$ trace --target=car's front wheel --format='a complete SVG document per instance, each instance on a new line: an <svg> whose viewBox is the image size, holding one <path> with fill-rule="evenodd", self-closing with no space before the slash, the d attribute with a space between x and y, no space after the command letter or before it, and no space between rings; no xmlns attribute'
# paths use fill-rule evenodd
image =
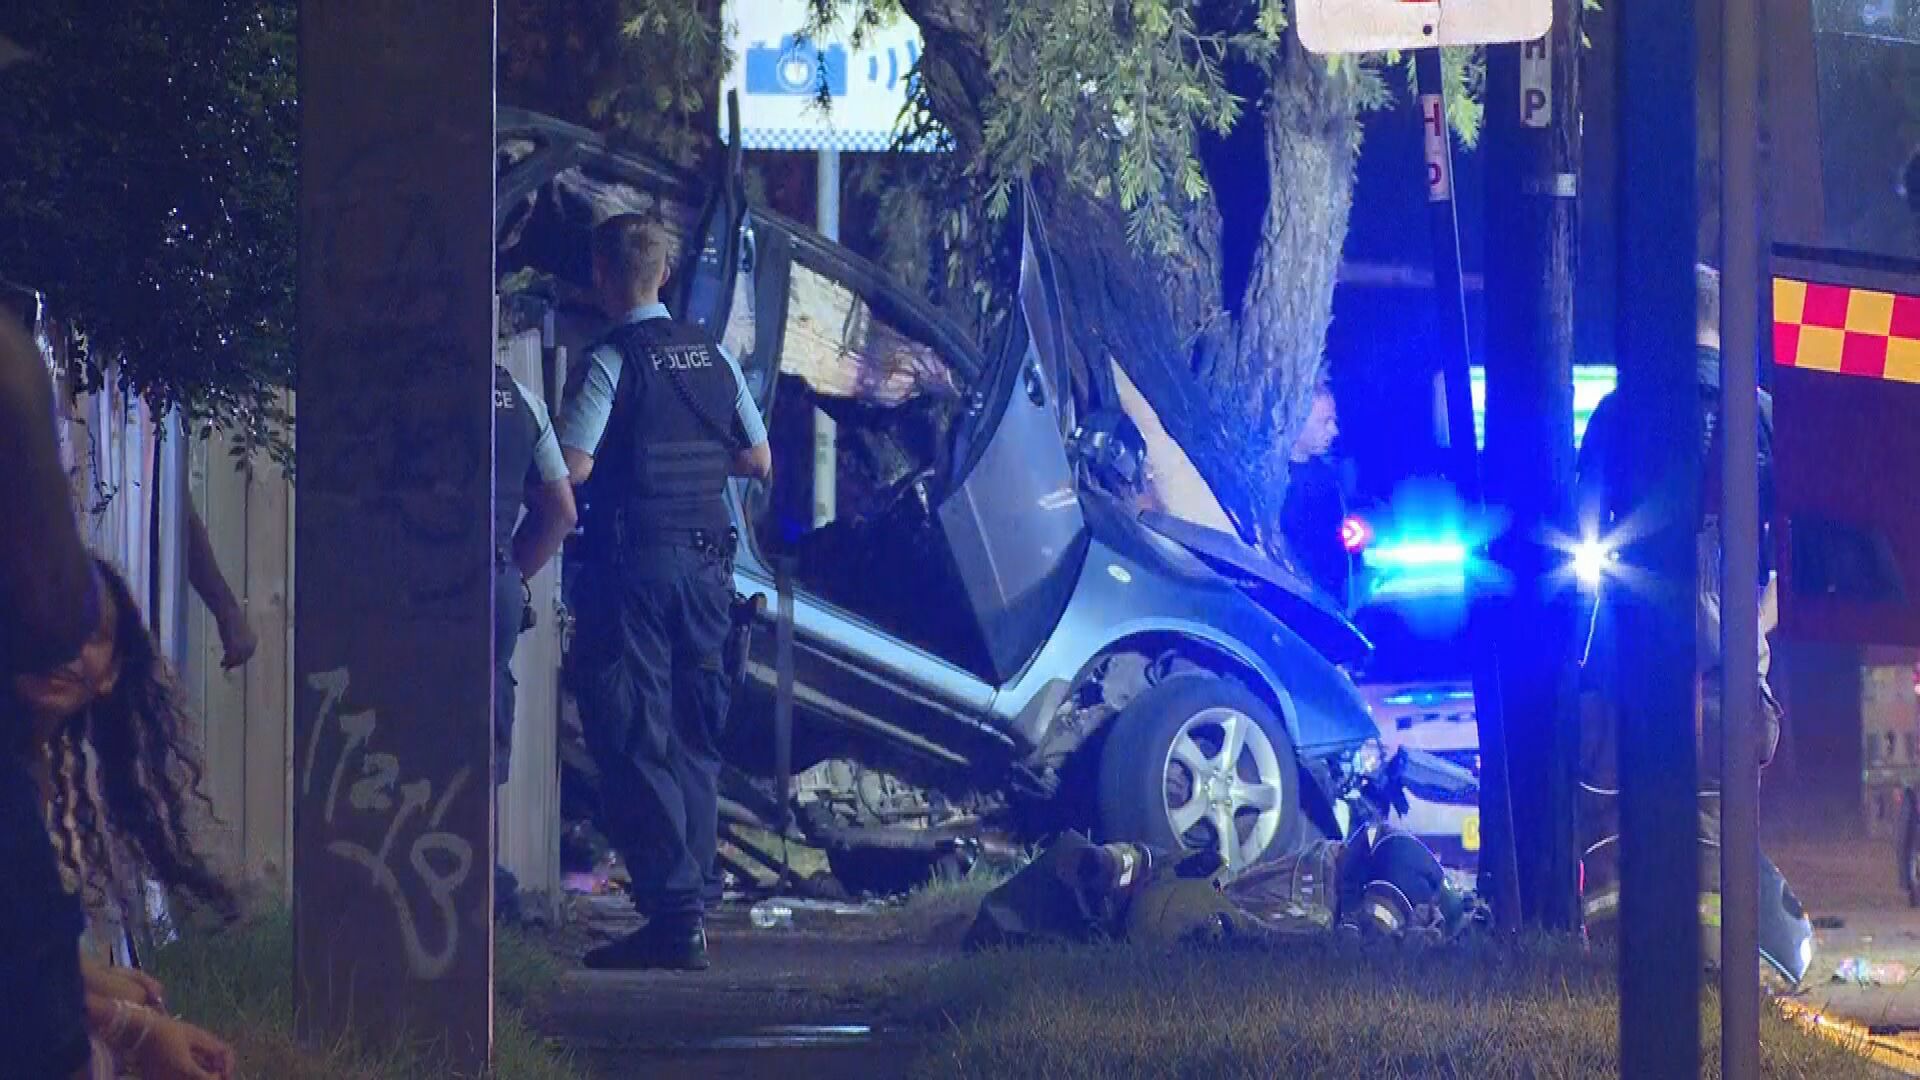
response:
<svg viewBox="0 0 1920 1080"><path fill-rule="evenodd" d="M1221 852L1232 876L1264 859L1286 854L1300 832L1300 773L1292 743L1274 711L1240 683L1209 674L1191 673L1170 677L1141 693L1117 716L1102 752L1099 785L1100 830L1105 840L1140 842L1164 851L1213 849Z"/></svg>

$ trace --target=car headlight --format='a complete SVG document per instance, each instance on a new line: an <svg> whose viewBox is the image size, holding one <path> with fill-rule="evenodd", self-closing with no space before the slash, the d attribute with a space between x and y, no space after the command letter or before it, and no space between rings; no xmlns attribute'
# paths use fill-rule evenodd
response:
<svg viewBox="0 0 1920 1080"><path fill-rule="evenodd" d="M1379 738L1371 738L1353 751L1349 761L1349 768L1355 777L1368 777L1378 772L1386 760L1385 747Z"/></svg>

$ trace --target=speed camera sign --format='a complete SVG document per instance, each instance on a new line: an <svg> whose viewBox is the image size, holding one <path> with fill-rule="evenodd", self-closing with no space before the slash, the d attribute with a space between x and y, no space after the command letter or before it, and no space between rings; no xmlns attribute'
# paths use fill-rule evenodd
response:
<svg viewBox="0 0 1920 1080"><path fill-rule="evenodd" d="M1297 29L1303 46L1318 54L1362 53L1453 46L1465 46L1526 41L1542 37L1550 30L1552 14L1551 0L1296 0Z"/></svg>

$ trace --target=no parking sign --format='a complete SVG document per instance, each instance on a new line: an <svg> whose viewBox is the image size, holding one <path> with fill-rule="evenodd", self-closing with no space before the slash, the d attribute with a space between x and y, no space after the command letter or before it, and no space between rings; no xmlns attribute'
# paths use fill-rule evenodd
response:
<svg viewBox="0 0 1920 1080"><path fill-rule="evenodd" d="M1545 36L1552 24L1551 0L1296 0L1297 29L1304 46L1313 52L1325 54L1362 53L1527 41Z"/></svg>

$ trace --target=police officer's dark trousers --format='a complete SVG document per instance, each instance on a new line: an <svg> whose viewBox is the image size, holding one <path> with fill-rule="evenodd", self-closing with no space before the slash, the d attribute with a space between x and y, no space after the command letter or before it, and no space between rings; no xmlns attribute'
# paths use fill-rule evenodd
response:
<svg viewBox="0 0 1920 1080"><path fill-rule="evenodd" d="M587 742L601 772L602 826L628 865L637 909L654 923L666 927L697 924L703 914L703 887L716 859L718 742L728 709L729 686L721 663L734 596L729 555L678 541L625 545L614 561L584 568L577 593L573 680Z"/></svg>

